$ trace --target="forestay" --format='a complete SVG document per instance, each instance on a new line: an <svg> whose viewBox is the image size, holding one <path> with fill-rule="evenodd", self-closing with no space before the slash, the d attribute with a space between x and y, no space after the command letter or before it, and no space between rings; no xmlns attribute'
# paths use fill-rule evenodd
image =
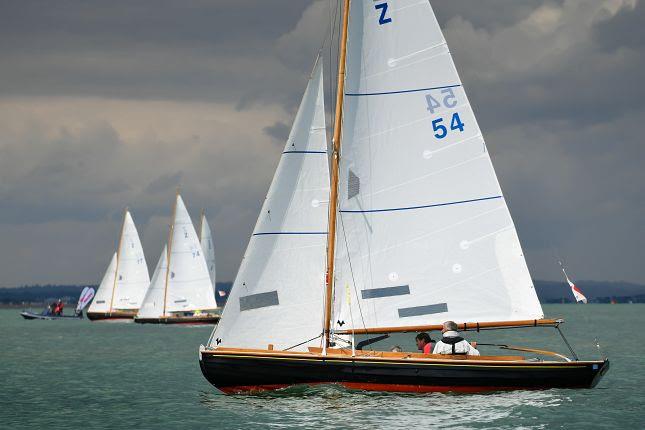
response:
<svg viewBox="0 0 645 430"><path fill-rule="evenodd" d="M154 270L150 285L147 291L141 306L137 314L136 318L158 318L163 316L164 308L164 298L166 282L167 262L167 245L165 245L161 255Z"/></svg>
<svg viewBox="0 0 645 430"><path fill-rule="evenodd" d="M111 259L108 267L100 283L93 301L88 309L88 313L105 313L110 311L110 303L114 284L116 268L117 255L115 252Z"/></svg>
<svg viewBox="0 0 645 430"><path fill-rule="evenodd" d="M216 266L214 245L211 232L205 213L202 212L200 224L200 242L207 266L214 293L216 290Z"/></svg>
<svg viewBox="0 0 645 430"><path fill-rule="evenodd" d="M499 185L484 141L436 19L428 2L416 0L392 1L351 1L339 190L335 287L335 329L411 326L440 323L449 319L457 321L503 321L539 318L543 316L522 252L515 228Z"/></svg>
<svg viewBox="0 0 645 430"><path fill-rule="evenodd" d="M139 308L150 282L148 270L144 254L138 233L130 212L126 210L120 243L120 248L117 254L117 276L112 307L113 310L131 310Z"/></svg>
<svg viewBox="0 0 645 430"><path fill-rule="evenodd" d="M276 349L284 349L305 342L292 350L306 350L307 346L320 345L320 339L306 341L321 335L325 269L325 251L328 217L329 175L324 109L322 66L319 62L315 68L304 95L271 185L219 324L214 333L211 345L250 348L265 348L272 343Z"/></svg>
<svg viewBox="0 0 645 430"><path fill-rule="evenodd" d="M174 220L171 232L169 262L166 279L167 285L165 312L172 312L202 310L209 310L217 308L213 290L205 258L195 230L188 212L180 195L177 194Z"/></svg>

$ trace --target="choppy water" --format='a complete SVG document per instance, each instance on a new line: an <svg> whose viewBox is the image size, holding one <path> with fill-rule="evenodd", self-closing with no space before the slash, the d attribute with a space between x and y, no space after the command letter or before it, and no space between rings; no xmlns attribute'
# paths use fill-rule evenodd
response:
<svg viewBox="0 0 645 430"><path fill-rule="evenodd" d="M593 337L598 337L603 350L610 358L612 367L598 387L592 390L557 390L480 394L433 394L413 395L349 392L337 387L293 388L284 391L250 396L222 396L203 379L197 362L197 346L208 338L211 329L204 327L143 326L119 323L91 323L87 321L24 321L16 310L0 310L0 428L139 428L143 429L200 428L254 429L259 428L314 428L318 429L357 428L551 429L626 428L632 430L645 428L645 305L545 305L546 315L566 317L565 332L579 354L586 358L599 358ZM567 349L550 329L532 329L519 332L512 330L467 335L482 342L497 341L553 348L563 352ZM388 340L388 345L398 344L411 351L413 347L411 335Z"/></svg>

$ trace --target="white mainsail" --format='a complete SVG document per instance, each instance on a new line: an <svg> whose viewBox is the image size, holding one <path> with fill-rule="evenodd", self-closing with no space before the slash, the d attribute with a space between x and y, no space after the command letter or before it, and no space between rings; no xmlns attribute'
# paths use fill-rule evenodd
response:
<svg viewBox="0 0 645 430"><path fill-rule="evenodd" d="M105 313L110 311L110 301L111 301L114 284L116 268L117 254L115 251L111 259L108 267L100 283L93 301L88 309L88 313Z"/></svg>
<svg viewBox="0 0 645 430"><path fill-rule="evenodd" d="M525 261L515 228L494 171L485 143L432 9L427 1L401 0L394 1L353 1L350 5L340 170L335 273L335 314L332 321L336 330L440 324L447 319L462 322L505 321L542 318L543 314Z"/></svg>
<svg viewBox="0 0 645 430"><path fill-rule="evenodd" d="M295 119L292 129L251 238L221 319L212 337L212 346L226 346L250 348L265 348L272 343L276 349L286 349L303 342L292 350L306 350L307 346L320 345L320 340L313 340L321 335L325 277L325 254L328 218L329 176L324 110L322 66L319 61L312 74Z"/></svg>
<svg viewBox="0 0 645 430"><path fill-rule="evenodd" d="M138 233L130 212L126 210L120 245L120 249L117 253L117 263L115 288L112 305L112 310L135 310L139 308L150 282L149 274L144 254Z"/></svg>
<svg viewBox="0 0 645 430"><path fill-rule="evenodd" d="M211 231L204 212L202 212L200 223L200 242L207 265L214 293L216 289L216 273L215 250Z"/></svg>
<svg viewBox="0 0 645 430"><path fill-rule="evenodd" d="M167 245L165 245L152 276L151 282L136 317L139 318L158 318L163 315L164 307L164 301L166 286L167 258Z"/></svg>
<svg viewBox="0 0 645 430"><path fill-rule="evenodd" d="M174 312L217 309L217 306L205 258L197 235L188 212L180 195L177 194L174 220L171 232L169 260L166 279L167 285L166 301L165 308L166 312Z"/></svg>

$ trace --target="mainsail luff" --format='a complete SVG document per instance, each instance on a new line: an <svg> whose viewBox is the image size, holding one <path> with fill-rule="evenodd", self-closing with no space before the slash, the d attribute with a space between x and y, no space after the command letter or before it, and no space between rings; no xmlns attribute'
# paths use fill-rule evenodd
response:
<svg viewBox="0 0 645 430"><path fill-rule="evenodd" d="M350 328L408 327L439 323L448 319L459 321L506 321L543 318L516 233L482 136L442 34L429 3L415 0L402 0L395 2L351 2L348 25L346 90L342 111L342 154L339 165L339 221L336 235L334 292L337 308L331 321L336 321L335 330L347 332ZM345 288L351 291L351 300L347 300Z"/></svg>
<svg viewBox="0 0 645 430"><path fill-rule="evenodd" d="M337 94L335 112L334 130L332 143L333 149L331 168L331 178L329 212L329 219L327 253L327 266L325 300L324 327L323 332L325 349L330 345L330 330L332 314L332 304L333 298L336 237L338 194L339 168L343 115L342 115L345 81L346 57L350 0L344 0L341 36L339 42L339 58L337 84Z"/></svg>
<svg viewBox="0 0 645 430"><path fill-rule="evenodd" d="M113 305L117 282L119 266L120 256L123 237L124 230L126 221L126 217L128 212L127 206L124 210L122 223L117 248L116 257L115 274L113 284L111 297L110 301L109 312L113 312Z"/></svg>
<svg viewBox="0 0 645 430"><path fill-rule="evenodd" d="M170 270L171 252L174 233L174 228L176 213L177 202L179 197L179 189L177 189L171 218L171 223L169 229L169 236L168 240L166 261L167 263L165 278L165 284L163 304L163 311L162 316L166 318L167 299L168 285Z"/></svg>

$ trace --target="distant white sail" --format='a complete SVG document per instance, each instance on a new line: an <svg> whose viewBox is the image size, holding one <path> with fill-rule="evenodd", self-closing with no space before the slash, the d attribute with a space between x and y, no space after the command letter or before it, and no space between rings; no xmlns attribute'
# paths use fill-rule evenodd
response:
<svg viewBox="0 0 645 430"><path fill-rule="evenodd" d="M196 232L181 196L177 195L177 199L170 246L166 308L167 312L187 311L216 309L217 306L205 258Z"/></svg>
<svg viewBox="0 0 645 430"><path fill-rule="evenodd" d="M117 254L114 253L107 269L96 292L94 299L88 309L88 313L105 313L110 311L110 301L111 301L114 284L116 269Z"/></svg>
<svg viewBox="0 0 645 430"><path fill-rule="evenodd" d="M307 346L320 345L320 339L310 340L321 335L325 276L325 255L328 218L329 174L325 125L322 66L319 62L315 68L304 95L277 169L220 321L213 335L212 345L253 348L266 348L270 342L277 349L284 349L303 342L292 350L306 350Z"/></svg>
<svg viewBox="0 0 645 430"><path fill-rule="evenodd" d="M504 321L542 318L543 314L521 248L516 231L493 168L485 143L442 33L429 3L417 0L400 0L393 2L351 1L340 170L335 285L336 314L332 320L336 329L371 327L397 327L436 324L446 321Z"/></svg>
<svg viewBox="0 0 645 430"><path fill-rule="evenodd" d="M166 287L167 261L167 246L165 246L160 256L153 274L150 285L143 300L142 305L139 310L136 317L139 318L158 318L163 315L164 307L164 295Z"/></svg>
<svg viewBox="0 0 645 430"><path fill-rule="evenodd" d="M216 271L215 252L213 240L211 232L205 213L202 212L200 224L200 242L207 265L214 293L216 289Z"/></svg>
<svg viewBox="0 0 645 430"><path fill-rule="evenodd" d="M117 254L118 258L117 263L117 276L113 301L112 308L116 310L135 310L139 308L150 282L147 265L137 230L131 215L129 211L126 211L122 234L120 242L120 249Z"/></svg>

